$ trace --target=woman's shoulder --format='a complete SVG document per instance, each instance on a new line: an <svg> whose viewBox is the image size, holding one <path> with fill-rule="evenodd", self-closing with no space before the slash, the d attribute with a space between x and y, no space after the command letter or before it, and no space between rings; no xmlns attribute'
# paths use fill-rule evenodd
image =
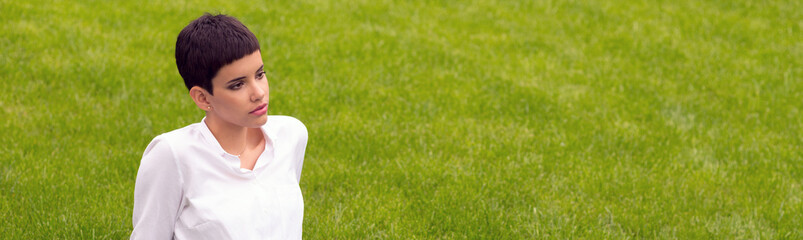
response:
<svg viewBox="0 0 803 240"><path fill-rule="evenodd" d="M305 125L301 121L296 118L291 116L281 115L269 115L266 124L262 127L266 130L283 136L292 135L302 137L306 139L307 135L307 130Z"/></svg>
<svg viewBox="0 0 803 240"><path fill-rule="evenodd" d="M299 125L303 126L304 124L298 119L294 117L285 115L269 115L267 124L290 125Z"/></svg>
<svg viewBox="0 0 803 240"><path fill-rule="evenodd" d="M291 128L295 130L302 130L306 131L306 127L301 121L296 118L291 116L281 115L269 115L265 126L269 127L269 128L273 127L278 128Z"/></svg>
<svg viewBox="0 0 803 240"><path fill-rule="evenodd" d="M180 128L167 132L161 134L154 137L149 145L153 145L160 144L173 147L180 147L180 146L195 142L193 140L198 138L201 134L199 128L201 123L194 123L181 128Z"/></svg>

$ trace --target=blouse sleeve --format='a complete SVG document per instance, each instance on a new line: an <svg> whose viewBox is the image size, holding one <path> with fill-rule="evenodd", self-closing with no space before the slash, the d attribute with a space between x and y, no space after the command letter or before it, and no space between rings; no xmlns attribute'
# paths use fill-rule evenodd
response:
<svg viewBox="0 0 803 240"><path fill-rule="evenodd" d="M157 136L148 146L143 155L137 175L134 196L133 221L133 230L130 239L172 239L175 225L180 208L183 193L182 188L182 178L173 152L168 141Z"/></svg>
<svg viewBox="0 0 803 240"><path fill-rule="evenodd" d="M297 124L298 140L297 145L295 149L296 155L298 158L295 163L296 164L295 168L296 172L297 182L301 183L300 182L301 173L303 165L308 138L308 132L304 124L300 121L296 120Z"/></svg>

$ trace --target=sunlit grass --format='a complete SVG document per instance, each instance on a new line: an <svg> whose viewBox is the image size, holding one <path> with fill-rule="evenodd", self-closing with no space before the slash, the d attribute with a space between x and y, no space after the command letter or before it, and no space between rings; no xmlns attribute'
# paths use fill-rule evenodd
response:
<svg viewBox="0 0 803 240"><path fill-rule="evenodd" d="M301 184L305 199L304 237L309 239L422 238L520 239L537 238L699 238L803 238L803 156L801 55L801 3L794 1L475 1L254 1L189 3L180 1L139 3L98 1L64 2L1 1L0 28L0 87L8 93L0 95L0 212L2 237L14 239L89 238L126 238L130 232L134 182L142 150L155 135L199 121L202 116L187 96L172 56L177 33L190 21L207 11L231 14L242 21L259 37L271 85L271 114L292 115L306 123L310 136Z"/></svg>

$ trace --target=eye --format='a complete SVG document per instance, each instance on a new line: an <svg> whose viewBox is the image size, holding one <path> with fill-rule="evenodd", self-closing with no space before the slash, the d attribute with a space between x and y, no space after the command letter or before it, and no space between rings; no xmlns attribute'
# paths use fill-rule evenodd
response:
<svg viewBox="0 0 803 240"><path fill-rule="evenodd" d="M231 90L236 90L240 89L243 85L245 83L241 82L237 82L237 83L231 85L230 84L228 88Z"/></svg>
<svg viewBox="0 0 803 240"><path fill-rule="evenodd" d="M263 71L261 72L259 72L256 77L258 79L263 79L265 77L266 73Z"/></svg>

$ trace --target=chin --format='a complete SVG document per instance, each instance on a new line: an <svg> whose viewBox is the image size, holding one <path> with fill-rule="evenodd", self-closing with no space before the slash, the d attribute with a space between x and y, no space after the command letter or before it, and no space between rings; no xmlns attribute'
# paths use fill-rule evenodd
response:
<svg viewBox="0 0 803 240"><path fill-rule="evenodd" d="M266 114L255 120L254 124L255 125L251 127L253 128L258 128L266 124L267 120L267 114Z"/></svg>

